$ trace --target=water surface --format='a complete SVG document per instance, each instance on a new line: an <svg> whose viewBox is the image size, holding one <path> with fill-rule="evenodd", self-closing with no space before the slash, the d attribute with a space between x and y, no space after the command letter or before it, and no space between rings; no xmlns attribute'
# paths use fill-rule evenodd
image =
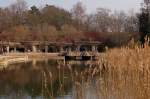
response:
<svg viewBox="0 0 150 99"><path fill-rule="evenodd" d="M101 71L98 70L100 66L98 64L91 62L70 62L68 63L63 61L51 60L46 60L38 61L34 60L29 62L10 65L6 68L0 70L0 99L149 99L150 95L149 96L150 88L150 80L149 78L150 76L148 72L132 71L119 71L111 69L111 70L105 67L101 66Z"/></svg>

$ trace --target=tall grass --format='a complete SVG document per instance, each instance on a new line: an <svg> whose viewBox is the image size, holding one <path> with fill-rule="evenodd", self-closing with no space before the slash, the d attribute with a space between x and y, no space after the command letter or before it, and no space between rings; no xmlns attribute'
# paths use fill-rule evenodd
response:
<svg viewBox="0 0 150 99"><path fill-rule="evenodd" d="M92 64L87 68L86 68L81 71L74 69L71 65L67 64L59 63L57 69L58 67L59 83L60 88L59 92L62 99L65 99L64 95L65 95L64 87L65 79L65 70L67 67L70 73L71 81L73 86L72 91L72 99L149 99L150 95L150 47L146 45L145 48L141 48L132 42L130 45L126 47L110 49L106 51L107 52L101 54L96 64ZM53 77L51 72L46 73L44 70L43 75L43 91L48 91L46 90L47 86L47 83L50 83L50 86L49 97L53 99L54 97L52 81Z"/></svg>
<svg viewBox="0 0 150 99"><path fill-rule="evenodd" d="M132 46L119 48L110 49L105 53L100 56L96 66L92 66L80 73L78 73L78 77L80 77L74 81L77 83L75 83L76 99L149 99L150 95L150 47L146 45L145 48L140 48L140 47L136 45Z"/></svg>

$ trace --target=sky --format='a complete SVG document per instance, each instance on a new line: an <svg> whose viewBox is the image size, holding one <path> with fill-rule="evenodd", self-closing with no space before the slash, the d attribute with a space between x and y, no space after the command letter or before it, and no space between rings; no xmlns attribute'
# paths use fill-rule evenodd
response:
<svg viewBox="0 0 150 99"><path fill-rule="evenodd" d="M136 11L137 12L139 11L140 5L142 1L143 0L24 0L27 2L28 6L30 6L35 5L39 7L42 7L46 4L53 5L64 8L68 10L70 10L73 6L75 4L80 1L81 2L82 2L84 6L85 6L88 13L92 13L96 11L97 8L101 7L108 8L112 10L122 10L127 12L127 11L131 10L131 9ZM0 7L5 7L15 2L17 0L0 0Z"/></svg>

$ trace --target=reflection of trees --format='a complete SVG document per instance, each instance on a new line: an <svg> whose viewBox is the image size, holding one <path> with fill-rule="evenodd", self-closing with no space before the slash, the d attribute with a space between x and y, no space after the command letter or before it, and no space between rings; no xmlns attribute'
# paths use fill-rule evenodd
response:
<svg viewBox="0 0 150 99"><path fill-rule="evenodd" d="M61 70L60 75L61 75L59 80L58 70L56 62L54 62L48 61L48 63L42 62L43 61L39 62L35 65L39 68L37 69L32 68L32 63L22 64L16 64L16 67L20 66L21 67L17 69L7 70L7 69L0 71L0 94L2 95L6 95L6 93L12 94L11 93L13 90L15 93L19 93L19 91L23 91L24 93L28 93L31 97L40 96L42 92L42 90L46 91L47 90L49 91L44 93L47 93L43 95L47 95L50 93L51 89L51 82L52 80L52 85L54 96L58 96L59 95L59 91L60 87L59 82L62 82L62 80L64 80L63 85L64 90L64 94L67 94L71 87L71 82L70 77L68 77L64 79L63 78L62 70ZM47 82L47 88L41 89L43 88L42 83L43 77L42 72L43 70L46 74L46 77L48 77L43 79L48 79ZM60 69L65 69L64 70L65 76L68 76L69 74L68 70L63 68ZM48 72L51 72L52 74L52 79L49 79L48 76ZM59 81L60 79L61 81Z"/></svg>
<svg viewBox="0 0 150 99"><path fill-rule="evenodd" d="M67 94L72 91L72 87L76 80L80 80L79 79L78 77L74 77L76 76L76 72L80 72L79 73L85 70L85 68L87 68L90 66L85 64L84 63L84 62L78 65L76 64L72 65L67 63L64 65L64 62L58 61L60 62L56 61L46 60L48 61L35 61L35 63L31 62L19 64L12 65L5 69L0 71L0 95L7 95L7 94L11 95L13 91L16 95L17 94L21 95L25 93L30 96L33 97L41 96L48 97L54 96L54 97L58 96L62 96Z"/></svg>
<svg viewBox="0 0 150 99"><path fill-rule="evenodd" d="M85 65L81 63L80 65L71 65L67 63L64 66L63 62L49 61L46 62L42 61L38 61L36 64L36 68L32 68L32 61L31 63L21 64L16 64L17 69L7 69L0 71L0 96L5 95L14 95L22 97L25 95L28 95L34 98L39 96L43 96L48 98L53 96L53 97L66 95L70 92L72 92L73 97L75 97L75 99L87 99L84 97L91 97L91 98L95 97L95 99L101 99L99 98L107 99L110 97L117 99L147 99L149 96L149 91L150 93L149 86L149 74L147 70L144 72L138 70L134 70L122 71L115 69L112 68L108 69L109 68L103 66L99 67L95 65ZM20 68L17 67L19 66Z"/></svg>

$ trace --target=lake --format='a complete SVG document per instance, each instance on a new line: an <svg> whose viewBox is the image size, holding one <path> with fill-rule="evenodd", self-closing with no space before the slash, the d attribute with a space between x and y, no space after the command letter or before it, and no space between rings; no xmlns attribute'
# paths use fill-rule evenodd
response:
<svg viewBox="0 0 150 99"><path fill-rule="evenodd" d="M0 99L148 99L150 96L149 91L150 93L150 86L149 73L143 73L139 71L125 71L113 70L113 68L110 69L106 67L100 66L95 62L67 62L55 60L34 60L29 62L23 63L18 63L11 65L4 69L0 70Z"/></svg>

